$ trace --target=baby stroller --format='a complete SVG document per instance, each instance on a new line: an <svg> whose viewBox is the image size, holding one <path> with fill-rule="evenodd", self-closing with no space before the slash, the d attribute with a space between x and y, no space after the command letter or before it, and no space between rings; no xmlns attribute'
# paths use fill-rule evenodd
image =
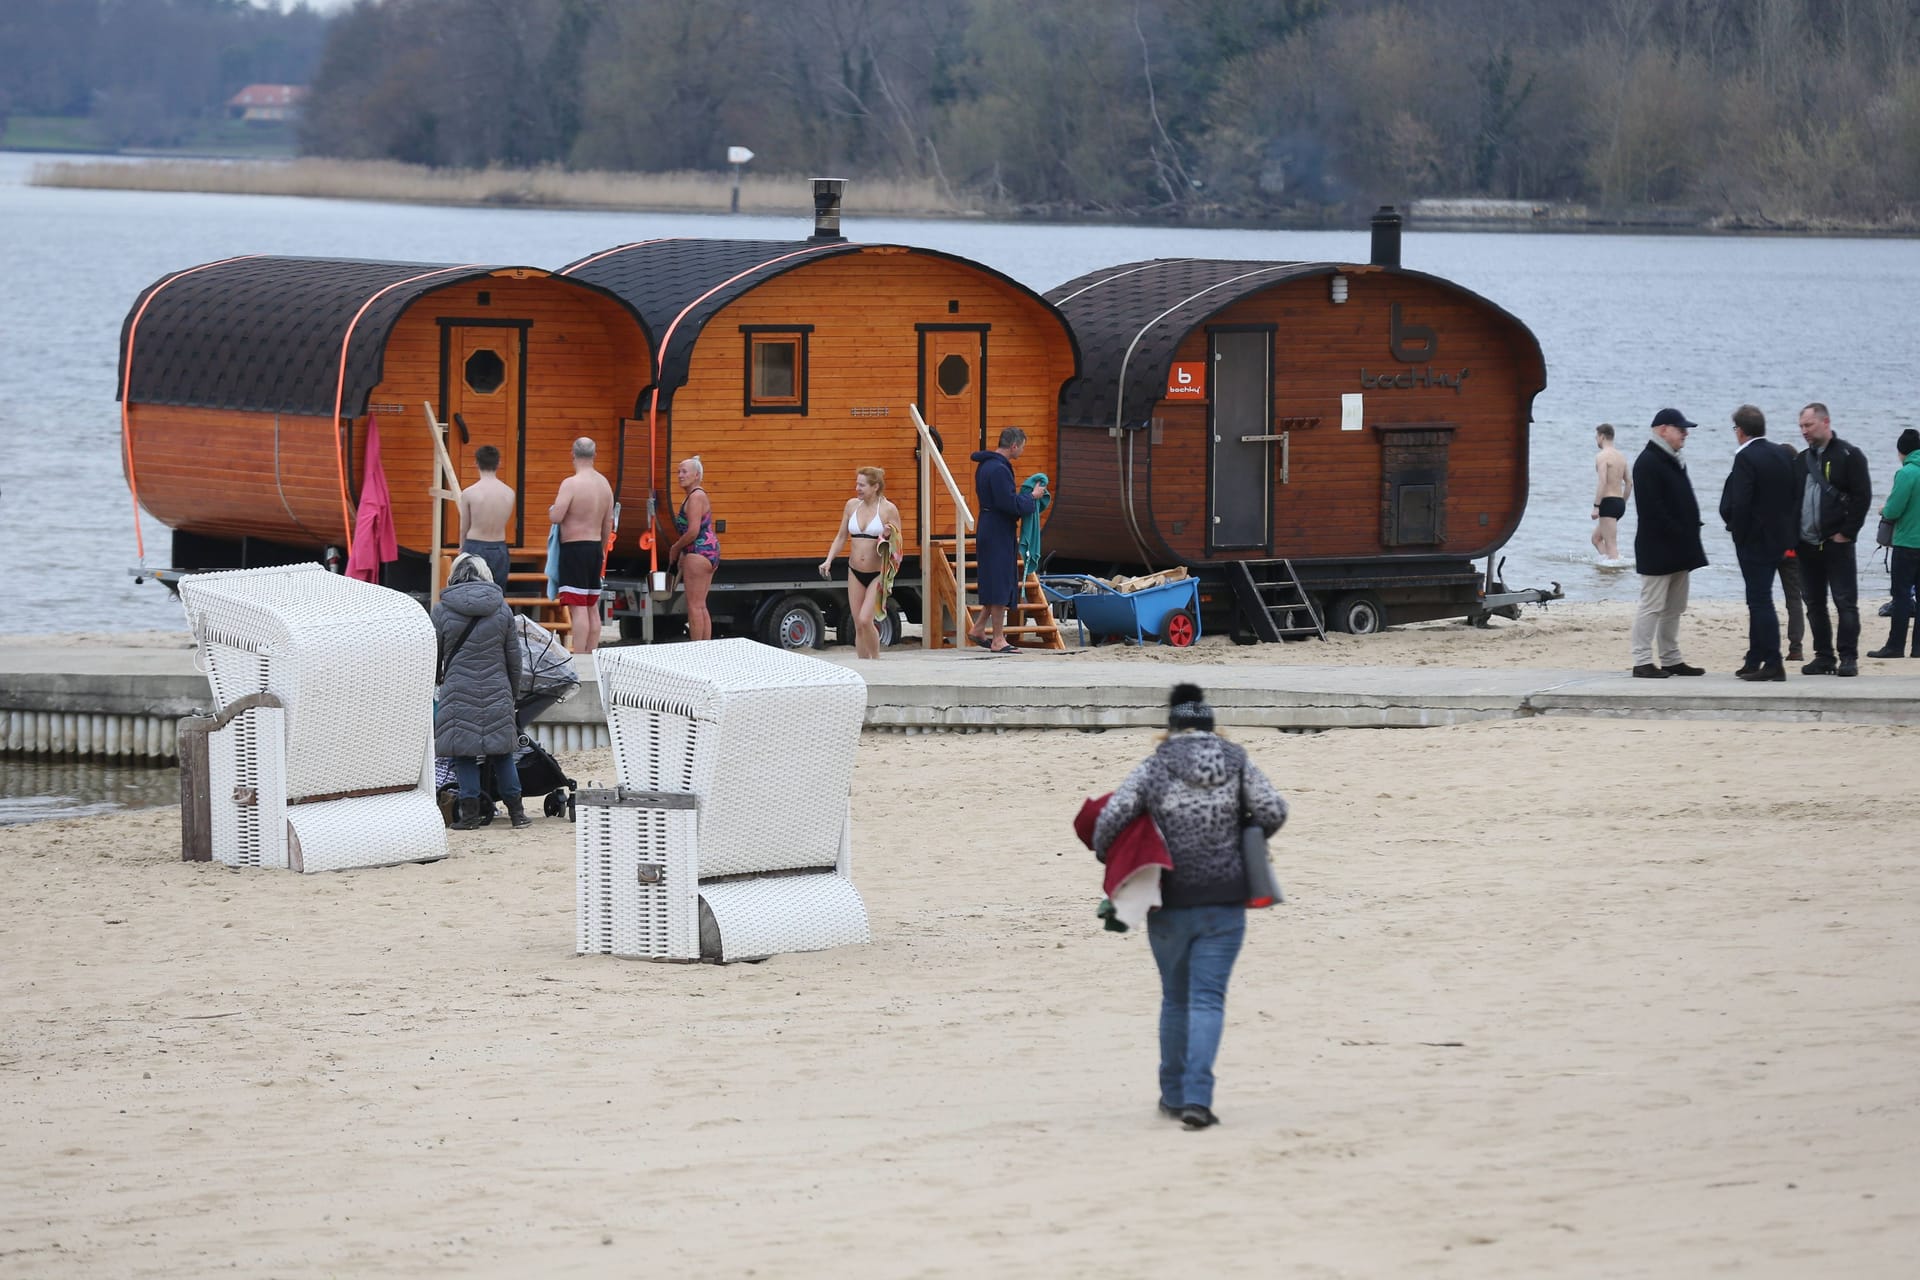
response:
<svg viewBox="0 0 1920 1280"><path fill-rule="evenodd" d="M521 675L515 691L515 721L519 734L514 756L524 797L543 796L542 809L546 816L574 820L576 780L566 775L557 761L528 731L531 723L547 709L569 699L578 689L578 679L567 653L554 636L525 615L515 615L514 624L521 647ZM436 781L443 814L450 814L456 790L451 759L436 760ZM500 798L492 770L482 770L482 793L489 802L482 823L491 822Z"/></svg>

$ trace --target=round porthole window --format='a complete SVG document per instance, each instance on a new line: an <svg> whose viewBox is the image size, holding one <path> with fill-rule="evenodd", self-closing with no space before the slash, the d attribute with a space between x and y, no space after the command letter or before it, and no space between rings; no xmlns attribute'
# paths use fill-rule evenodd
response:
<svg viewBox="0 0 1920 1280"><path fill-rule="evenodd" d="M949 396L957 396L966 390L970 382L970 366L966 358L958 354L950 354L940 362L937 372L937 380L940 391Z"/></svg>
<svg viewBox="0 0 1920 1280"><path fill-rule="evenodd" d="M467 359L464 372L466 387L475 393L485 395L498 391L505 381L505 367L502 358L492 350L482 349L474 352Z"/></svg>

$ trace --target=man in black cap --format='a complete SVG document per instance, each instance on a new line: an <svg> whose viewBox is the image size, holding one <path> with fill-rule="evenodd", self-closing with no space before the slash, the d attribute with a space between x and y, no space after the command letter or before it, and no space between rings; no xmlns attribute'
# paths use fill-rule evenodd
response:
<svg viewBox="0 0 1920 1280"><path fill-rule="evenodd" d="M1749 615L1749 647L1737 677L1751 681L1785 681L1779 619L1773 600L1773 585L1778 566L1795 540L1796 468L1786 452L1765 441L1766 423L1761 409L1748 403L1732 413L1736 450L1720 503L1720 514L1733 541L1744 584Z"/></svg>
<svg viewBox="0 0 1920 1280"><path fill-rule="evenodd" d="M1642 594L1632 631L1633 677L1703 676L1705 669L1684 663L1678 644L1679 622L1687 607L1691 571L1707 564L1700 533L1701 521L1697 499L1680 455L1694 424L1675 408L1663 408L1652 418L1652 437L1634 463L1632 488L1637 518L1634 546L1636 571L1642 576Z"/></svg>
<svg viewBox="0 0 1920 1280"><path fill-rule="evenodd" d="M1805 675L1857 676L1859 620L1855 542L1871 507L1872 486L1865 454L1833 433L1828 407L1815 401L1802 409L1798 422L1807 447L1799 456L1798 545L1796 549L1809 625L1815 650L1814 660L1801 668ZM1836 636L1826 607L1829 593L1839 619Z"/></svg>

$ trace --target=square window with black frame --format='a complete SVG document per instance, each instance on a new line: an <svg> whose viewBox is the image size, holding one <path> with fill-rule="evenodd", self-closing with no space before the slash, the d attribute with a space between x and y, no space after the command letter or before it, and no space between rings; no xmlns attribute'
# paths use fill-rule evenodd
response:
<svg viewBox="0 0 1920 1280"><path fill-rule="evenodd" d="M744 409L746 413L805 413L807 408L807 333L803 327L771 331L746 329L746 381Z"/></svg>

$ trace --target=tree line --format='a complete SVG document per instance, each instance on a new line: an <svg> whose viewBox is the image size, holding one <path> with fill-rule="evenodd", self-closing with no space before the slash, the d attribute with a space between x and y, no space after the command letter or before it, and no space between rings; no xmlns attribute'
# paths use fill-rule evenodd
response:
<svg viewBox="0 0 1920 1280"><path fill-rule="evenodd" d="M10 115L90 118L100 126L99 135L111 145L137 147L169 145L193 124L221 118L228 98L250 83L307 84L328 37L328 20L308 7L264 8L243 0L0 0L0 126Z"/></svg>
<svg viewBox="0 0 1920 1280"><path fill-rule="evenodd" d="M1660 204L1763 223L1912 225L1920 208L1920 4L1913 0L360 0L333 18L224 0L7 0L0 8L0 100L20 110L116 110L133 122L210 109L246 80L311 80L300 146L311 155L398 160L439 167L538 166L647 171L724 169L727 145L750 146L758 171L914 179L1008 212L1211 220L1349 216L1356 207L1428 196L1481 196L1619 207Z"/></svg>

